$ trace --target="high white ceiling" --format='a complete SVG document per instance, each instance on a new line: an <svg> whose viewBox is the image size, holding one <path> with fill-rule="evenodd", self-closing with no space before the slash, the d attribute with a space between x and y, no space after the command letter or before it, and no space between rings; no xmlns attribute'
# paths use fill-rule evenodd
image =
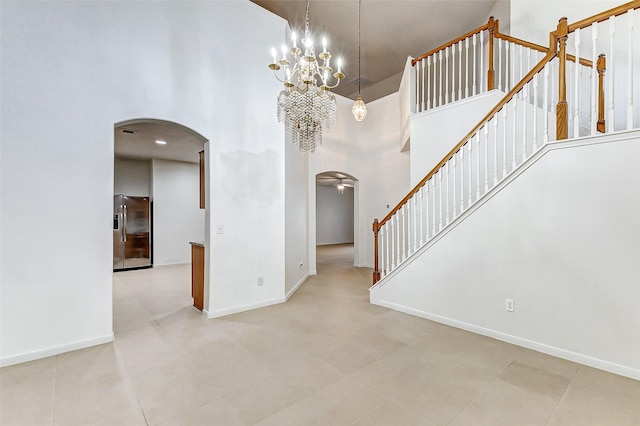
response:
<svg viewBox="0 0 640 426"><path fill-rule="evenodd" d="M486 23L496 0L361 0L361 88L371 85L370 90L362 90L366 102L397 91L404 66L408 56L416 57ZM334 92L355 100L358 90L358 0L311 0L310 5L310 30L317 46L322 37L326 35L333 58L342 57L345 64L343 68L346 78ZM287 20L292 30L303 34L306 0L250 0ZM376 86L386 79L390 80ZM265 68L268 60L265 56Z"/></svg>

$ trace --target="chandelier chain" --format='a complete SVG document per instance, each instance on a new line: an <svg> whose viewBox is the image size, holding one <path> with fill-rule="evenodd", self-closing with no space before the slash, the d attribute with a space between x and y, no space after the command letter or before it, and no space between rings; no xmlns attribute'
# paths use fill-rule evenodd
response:
<svg viewBox="0 0 640 426"><path fill-rule="evenodd" d="M306 6L305 25L305 38L308 38L309 36L309 16L310 0L307 0Z"/></svg>

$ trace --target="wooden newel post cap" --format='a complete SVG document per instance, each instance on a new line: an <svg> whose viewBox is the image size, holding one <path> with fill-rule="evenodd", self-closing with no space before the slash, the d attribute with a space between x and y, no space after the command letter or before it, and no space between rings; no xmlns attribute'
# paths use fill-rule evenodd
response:
<svg viewBox="0 0 640 426"><path fill-rule="evenodd" d="M374 233L378 233L379 229L379 223L378 218L375 218L373 222L372 229Z"/></svg>

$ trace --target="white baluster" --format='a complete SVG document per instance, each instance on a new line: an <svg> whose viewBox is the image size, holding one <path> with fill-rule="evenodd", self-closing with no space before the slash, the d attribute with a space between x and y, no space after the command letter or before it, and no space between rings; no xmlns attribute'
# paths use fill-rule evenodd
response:
<svg viewBox="0 0 640 426"><path fill-rule="evenodd" d="M468 149L468 156L469 170L468 181L469 185L468 190L468 206L470 206L472 202L472 162L473 164L472 158L473 160L472 153L472 138L467 141Z"/></svg>
<svg viewBox="0 0 640 426"><path fill-rule="evenodd" d="M395 238L395 233L394 235L395 228L393 225L393 216L387 223L389 227L389 232L392 236L387 236L389 247L389 264L390 266L389 271L393 271L396 266L395 262L396 258L395 253L396 255L395 248L393 242Z"/></svg>
<svg viewBox="0 0 640 426"><path fill-rule="evenodd" d="M509 92L511 88L510 86L509 71L514 72L512 71L513 67L511 66L510 55L510 42L505 41L505 73L504 77L505 81L505 87L504 91Z"/></svg>
<svg viewBox="0 0 640 426"><path fill-rule="evenodd" d="M475 139L476 145L476 152L477 150L476 159L476 198L474 199L478 200L480 196L480 133L478 132L472 137Z"/></svg>
<svg viewBox="0 0 640 426"><path fill-rule="evenodd" d="M464 210L464 146L462 146L459 152L460 152L460 187L461 185L460 192L460 213L461 215Z"/></svg>
<svg viewBox="0 0 640 426"><path fill-rule="evenodd" d="M408 211L409 207L409 203L405 203L402 208L402 220L403 224L402 228L403 232L403 242L402 246L403 248L402 257L403 261L407 259L410 243L409 239L411 231L410 230L410 215Z"/></svg>
<svg viewBox="0 0 640 426"><path fill-rule="evenodd" d="M463 42L461 41L457 43L458 47L459 66L458 79L459 77L458 90L458 99L462 99L462 77L463 73L462 68L462 48Z"/></svg>
<svg viewBox="0 0 640 426"><path fill-rule="evenodd" d="M429 232L431 227L430 224L430 219L429 210L431 205L430 196L429 185L430 181L425 182L426 192L426 204L427 204L425 209L426 215L426 234L425 232L426 237L425 242L429 241L430 237L430 233Z"/></svg>
<svg viewBox="0 0 640 426"><path fill-rule="evenodd" d="M439 220L438 233L441 229L442 231L443 223L443 203L442 176L442 168L440 168L437 173L438 177L439 185Z"/></svg>
<svg viewBox="0 0 640 426"><path fill-rule="evenodd" d="M598 56L597 52L598 28L598 23L594 22L591 27L592 31L592 51L591 58L592 56L591 79L591 93L590 102L591 109L590 120L590 129L591 135L596 135L597 131L597 108L598 86L598 77L597 66Z"/></svg>
<svg viewBox="0 0 640 426"><path fill-rule="evenodd" d="M479 93L484 93L485 84L484 55L484 31L480 31L479 35L480 41L480 65L479 70L480 68L479 85Z"/></svg>
<svg viewBox="0 0 640 426"><path fill-rule="evenodd" d="M435 236L436 216L436 197L435 182L436 180L434 175L431 179L432 183L432 196L433 200L432 209L432 216L433 220L432 229L432 237Z"/></svg>
<svg viewBox="0 0 640 426"><path fill-rule="evenodd" d="M527 114L528 104L529 82L522 88L523 96L523 110L522 114L523 122L522 126L523 130L522 139L522 159L523 163L526 160L527 154L526 139L527 141Z"/></svg>
<svg viewBox="0 0 640 426"><path fill-rule="evenodd" d="M484 143L485 147L484 152L485 153L484 158L485 174L484 172L485 182L484 189L485 193L488 192L488 159L489 143L488 132L489 128L488 123L483 126L484 128L483 133L484 131Z"/></svg>
<svg viewBox="0 0 640 426"><path fill-rule="evenodd" d="M415 68L415 74L416 90L415 94L416 98L416 110L415 108L416 113L421 112L420 105L420 80L421 82L420 75L420 64L419 62Z"/></svg>
<svg viewBox="0 0 640 426"><path fill-rule="evenodd" d="M457 216L457 207L456 209L457 204L456 193L456 185L457 163L457 151L453 156L453 194L452 198L453 202L453 218L454 220Z"/></svg>
<svg viewBox="0 0 640 426"><path fill-rule="evenodd" d="M431 57L430 55L427 59L427 109L431 109L433 104L432 104L430 95L431 87L431 79L432 81L431 74Z"/></svg>
<svg viewBox="0 0 640 426"><path fill-rule="evenodd" d="M543 107L544 115L544 129L543 144L549 143L549 84L551 61L545 65L544 70L544 109Z"/></svg>
<svg viewBox="0 0 640 426"><path fill-rule="evenodd" d="M477 59L477 40L476 35L475 33L472 37L473 51L473 79L472 81L473 95L477 94L476 84L477 76L476 67Z"/></svg>
<svg viewBox="0 0 640 426"><path fill-rule="evenodd" d="M469 68L470 70L469 61L469 38L468 36L465 40L465 56L466 54L465 69L466 74L465 83L465 98L470 96L469 95Z"/></svg>
<svg viewBox="0 0 640 426"><path fill-rule="evenodd" d="M609 84L608 92L609 98L609 102L608 119L607 128L610 132L615 130L614 93L614 79L615 71L614 73L615 62L614 58L615 46L615 16L611 16L609 19L610 39L610 55L607 59L607 73Z"/></svg>
<svg viewBox="0 0 640 426"><path fill-rule="evenodd" d="M401 261L401 253L400 236L400 232L399 219L400 215L397 211L395 215L395 230L396 236L395 234L396 254L396 266L400 265Z"/></svg>
<svg viewBox="0 0 640 426"><path fill-rule="evenodd" d="M421 111L424 111L426 106L425 97L425 84L428 84L428 75L426 80L425 78L425 62L427 62L423 59L420 63L422 70L422 85L421 90L422 88L421 97L421 104L422 108Z"/></svg>
<svg viewBox="0 0 640 426"><path fill-rule="evenodd" d="M413 236L414 241L413 252L417 251L418 247L419 238L418 237L418 231L419 227L417 222L419 213L418 214L417 205L417 198L415 194L412 198L413 200L413 206L414 234L414 238ZM421 218L421 213L420 216Z"/></svg>
<svg viewBox="0 0 640 426"><path fill-rule="evenodd" d="M503 169L502 176L503 180L506 177L507 171L507 126L508 123L507 118L507 107L506 105L502 107L503 125Z"/></svg>
<svg viewBox="0 0 640 426"><path fill-rule="evenodd" d="M577 28L574 33L575 54L574 75L574 122L574 138L577 138L581 135L579 134L580 128L580 62L579 64L580 54L581 32L580 28Z"/></svg>
<svg viewBox="0 0 640 426"><path fill-rule="evenodd" d="M409 199L406 204L406 223L407 221L406 228L406 243L407 259L411 255L412 251L413 243L412 238L413 240L413 231L414 231L412 219L414 215L413 205L412 207L411 199Z"/></svg>
<svg viewBox="0 0 640 426"><path fill-rule="evenodd" d="M517 125L516 127L517 121L517 100L514 96L514 99L512 100L513 104L513 132L512 137L513 145L512 168L511 170L514 170L516 166L516 160L517 140L517 136L516 138L517 130Z"/></svg>
<svg viewBox="0 0 640 426"><path fill-rule="evenodd" d="M634 23L633 8L627 12L628 20L629 45L628 50L628 86L627 91L628 95L627 118L627 130L631 130L633 127L634 112L633 103L633 93L634 59L633 55L634 49L633 50L634 40Z"/></svg>
<svg viewBox="0 0 640 426"><path fill-rule="evenodd" d="M449 163L447 160L446 167L446 218L445 224L449 224L450 219L449 192Z"/></svg>
<svg viewBox="0 0 640 426"><path fill-rule="evenodd" d="M495 115L493 120L494 128L493 132L494 140L494 162L493 166L494 174L494 179L493 183L494 187L497 183L498 155L498 136L499 114L499 110Z"/></svg>
<svg viewBox="0 0 640 426"><path fill-rule="evenodd" d="M445 84L445 104L449 104L449 51L449 47L448 46L445 50L445 72L444 76Z"/></svg>
<svg viewBox="0 0 640 426"><path fill-rule="evenodd" d="M538 89L538 82L539 74L535 74L533 81L533 90L534 94L533 105L533 127L532 131L533 139L533 152L537 152L537 127L538 105L538 98L539 94Z"/></svg>
<svg viewBox="0 0 640 426"><path fill-rule="evenodd" d="M443 56L442 50L440 50L438 56L439 56L438 61L439 59L439 78L438 99L438 106L444 105L443 104L443 98L442 94L443 90L443 60L442 56Z"/></svg>
<svg viewBox="0 0 640 426"><path fill-rule="evenodd" d="M502 39L497 39L498 54L497 75L497 80L498 84L497 85L499 90L503 90L503 86L502 75L503 75L502 70Z"/></svg>
<svg viewBox="0 0 640 426"><path fill-rule="evenodd" d="M425 240L424 227L424 211L425 213L424 204L424 185L420 188L419 192L420 212L420 230L419 228L420 236L420 246L424 245Z"/></svg>
<svg viewBox="0 0 640 426"><path fill-rule="evenodd" d="M520 80L522 79L524 75L523 70L523 49L524 49L522 45L519 45L519 73L518 80ZM514 81L514 86L515 84L515 79Z"/></svg>
<svg viewBox="0 0 640 426"><path fill-rule="evenodd" d="M451 100L452 102L456 100L455 94L456 94L455 86L456 78L456 62L455 57L456 49L456 45L454 44L451 48L452 65L451 70Z"/></svg>
<svg viewBox="0 0 640 426"><path fill-rule="evenodd" d="M379 234L379 241L378 241L380 249L379 252L379 259L380 263L379 263L381 271L380 270L381 276L382 277L384 277L385 263L385 243L386 241L384 237L384 230L385 229L381 228Z"/></svg>
<svg viewBox="0 0 640 426"><path fill-rule="evenodd" d="M511 85L510 89L512 89L516 84L518 80L516 78L516 74L517 54L516 49L517 51L517 45L511 43L512 47L511 52L511 70L510 85Z"/></svg>

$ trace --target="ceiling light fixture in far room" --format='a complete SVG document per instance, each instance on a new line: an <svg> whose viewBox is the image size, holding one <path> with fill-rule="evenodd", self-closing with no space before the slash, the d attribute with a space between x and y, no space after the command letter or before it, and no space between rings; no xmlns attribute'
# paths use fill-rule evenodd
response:
<svg viewBox="0 0 640 426"><path fill-rule="evenodd" d="M159 145L163 145L162 146L167 144L167 142L163 140L156 140L155 143Z"/></svg>
<svg viewBox="0 0 640 426"><path fill-rule="evenodd" d="M336 187L339 194L342 195L344 194L344 190L345 186L343 182L343 179L340 179L340 180Z"/></svg>
<svg viewBox="0 0 640 426"><path fill-rule="evenodd" d="M360 122L364 120L366 116L367 112L366 106L363 99L360 94L361 88L361 0L359 0L358 3L358 96L352 108L352 112L354 117L356 121Z"/></svg>
<svg viewBox="0 0 640 426"><path fill-rule="evenodd" d="M316 56L314 45L309 29L309 1L306 2L306 9L304 37L301 41L302 50L297 44L296 32L292 32L292 45L289 49L285 44L281 47L282 58L278 61L276 49L272 48L273 61L269 66L278 80L284 84L284 88L278 96L278 120L284 123L286 131L290 133L293 142L297 144L301 152L313 152L322 142L322 133L326 131L335 123L337 107L335 98L330 90L338 86L345 76L341 71L341 59L337 60L337 72L330 66L332 55L327 49L327 38L322 38L322 51L317 57L323 61L321 66ZM278 71L282 69L282 77L278 76Z"/></svg>

